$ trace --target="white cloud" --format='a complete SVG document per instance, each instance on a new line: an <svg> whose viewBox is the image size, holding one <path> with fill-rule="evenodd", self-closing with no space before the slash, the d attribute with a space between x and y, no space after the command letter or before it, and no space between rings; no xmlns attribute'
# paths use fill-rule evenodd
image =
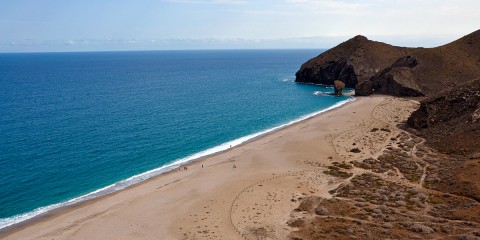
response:
<svg viewBox="0 0 480 240"><path fill-rule="evenodd" d="M297 16L302 14L303 13L288 11L270 10L244 10L246 11L242 11L242 13L253 15L264 16Z"/></svg>
<svg viewBox="0 0 480 240"><path fill-rule="evenodd" d="M358 34L371 35L435 35L466 34L477 29L480 15L476 13L480 7L480 0L421 0L396 0L392 1L382 0L284 0L284 4L297 11L301 11L307 21L303 21L300 28L296 29L298 35L312 34L317 35L354 35Z"/></svg>
<svg viewBox="0 0 480 240"><path fill-rule="evenodd" d="M163 2L179 3L183 3L202 4L244 4L248 2L249 1L243 0L163 0Z"/></svg>
<svg viewBox="0 0 480 240"><path fill-rule="evenodd" d="M358 9L361 5L359 2L342 0L286 0L287 3L289 3L308 8L312 8L318 10L354 10Z"/></svg>
<svg viewBox="0 0 480 240"><path fill-rule="evenodd" d="M430 46L460 37L479 28L480 16L477 12L480 7L480 0L285 0L166 0L152 1L148 0L151 4L114 5L111 12L98 11L97 15L84 19L78 18L74 24L68 11L60 11L64 16L55 16L44 22L35 21L42 18L36 16L23 20L29 16L19 18L2 16L0 20L0 46L15 46L18 50L22 47L49 46L53 49L58 46L70 49L109 49L122 49L136 46L140 49L166 49L217 48L294 47L328 47L359 34L393 44L416 46ZM130 12L130 8L139 7L127 17L120 13ZM79 29L73 34L65 35L66 29ZM83 21L91 23L90 18L95 20L98 26L91 26ZM176 5L171 8L165 8L166 4ZM129 7L120 12L121 7ZM51 38L55 40L43 41Z"/></svg>

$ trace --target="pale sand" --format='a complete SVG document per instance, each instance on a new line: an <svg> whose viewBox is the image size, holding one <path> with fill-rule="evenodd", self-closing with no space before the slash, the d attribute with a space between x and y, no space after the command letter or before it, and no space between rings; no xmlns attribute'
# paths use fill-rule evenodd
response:
<svg viewBox="0 0 480 240"><path fill-rule="evenodd" d="M335 161L348 161L375 155L387 144L389 138L398 133L394 126L396 122L403 121L410 111L402 105L405 100L382 96L373 96L362 98L338 108L266 135L248 143L189 165L187 170L175 171L161 175L135 186L101 198L61 210L12 229L0 233L0 238L9 239L252 239L252 236L264 236L270 239L285 239L292 229L287 224L298 204L298 199L305 195L329 197L328 191L335 188L345 180L324 174L325 167ZM378 131L370 133L372 127L389 127L393 132ZM348 151L356 146L363 151L356 154Z"/></svg>

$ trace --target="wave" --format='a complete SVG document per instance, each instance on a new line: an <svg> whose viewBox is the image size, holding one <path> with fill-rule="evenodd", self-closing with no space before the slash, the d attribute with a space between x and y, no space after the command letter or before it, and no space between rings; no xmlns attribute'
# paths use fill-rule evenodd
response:
<svg viewBox="0 0 480 240"><path fill-rule="evenodd" d="M332 96L334 92L315 91L314 90L313 95L322 96ZM354 95L351 93L355 91L352 89L347 89L343 91L343 94L346 95Z"/></svg>
<svg viewBox="0 0 480 240"><path fill-rule="evenodd" d="M289 77L288 78L284 78L280 81L285 82L295 82L295 78Z"/></svg>
<svg viewBox="0 0 480 240"><path fill-rule="evenodd" d="M216 146L175 161L171 163L155 169L136 175L124 180L115 183L87 194L67 201L38 208L30 212L7 218L0 219L0 229L2 229L25 221L46 213L53 210L89 200L115 192L144 181L158 175L172 170L177 168L183 164L197 160L200 158L224 151L257 138L261 136L299 122L325 112L339 107L347 103L355 100L354 96L339 102L325 109L309 114L300 117L287 123L268 129L242 137Z"/></svg>
<svg viewBox="0 0 480 240"><path fill-rule="evenodd" d="M315 95L320 96L332 96L332 92L324 92L320 91L316 91L312 93Z"/></svg>

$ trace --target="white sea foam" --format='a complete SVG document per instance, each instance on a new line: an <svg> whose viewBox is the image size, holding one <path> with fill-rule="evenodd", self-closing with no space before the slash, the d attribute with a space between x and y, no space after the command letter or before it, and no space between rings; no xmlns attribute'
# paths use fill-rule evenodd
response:
<svg viewBox="0 0 480 240"><path fill-rule="evenodd" d="M316 91L312 93L315 95L320 96L331 96L332 92L324 92L320 91Z"/></svg>
<svg viewBox="0 0 480 240"><path fill-rule="evenodd" d="M0 229L22 222L40 215L52 210L68 206L121 190L125 188L146 180L150 178L177 168L181 165L206 156L221 152L271 132L296 123L341 106L356 99L353 96L348 99L337 103L330 107L304 116L284 124L252 134L230 141L186 157L175 161L166 165L129 178L110 185L87 194L67 201L38 208L30 212L7 218L0 219Z"/></svg>

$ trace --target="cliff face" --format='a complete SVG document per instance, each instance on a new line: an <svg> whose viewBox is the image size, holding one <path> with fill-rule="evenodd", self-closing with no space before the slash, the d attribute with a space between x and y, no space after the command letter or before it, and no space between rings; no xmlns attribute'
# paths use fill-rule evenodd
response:
<svg viewBox="0 0 480 240"><path fill-rule="evenodd" d="M296 82L332 85L334 80L339 80L345 83L346 87L355 88L357 95L369 95L374 92L399 96L416 96L431 95L448 88L453 87L480 76L480 29L460 39L446 45L434 48L410 48L398 47L379 42L372 41L362 36L357 36L339 45L304 63L296 74Z"/></svg>
<svg viewBox="0 0 480 240"><path fill-rule="evenodd" d="M367 80L376 73L390 65L389 63L408 53L408 49L394 47L383 43L371 41L363 36L357 36L339 45L304 63L296 74L296 82L322 84L329 85L333 85L333 81L337 79L345 83L346 87L351 88L355 87L358 83Z"/></svg>
<svg viewBox="0 0 480 240"><path fill-rule="evenodd" d="M421 135L426 139L428 144L440 151L447 153L463 154L469 156L475 156L480 154L480 78L440 93L430 97L421 102L420 108L411 115L408 120L408 125L418 130Z"/></svg>

